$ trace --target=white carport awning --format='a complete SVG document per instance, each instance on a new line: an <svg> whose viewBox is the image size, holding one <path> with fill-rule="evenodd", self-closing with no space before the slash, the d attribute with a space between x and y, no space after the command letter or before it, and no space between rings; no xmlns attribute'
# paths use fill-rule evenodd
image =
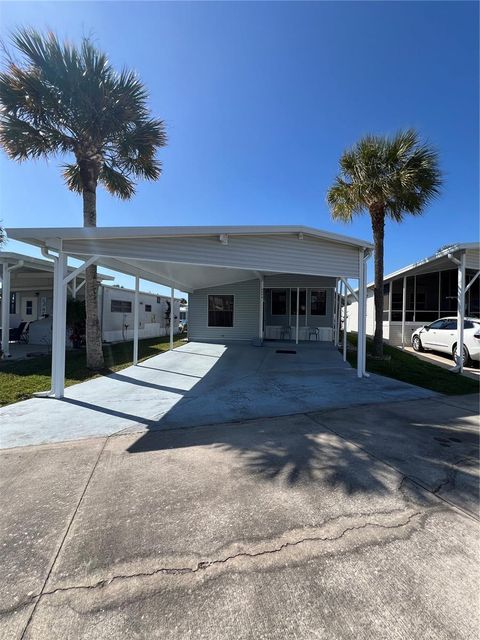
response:
<svg viewBox="0 0 480 640"><path fill-rule="evenodd" d="M359 251L371 253L372 245L364 241L303 226L273 226L227 227L151 227L7 229L8 237L50 250L61 251L72 257L82 260L97 255L96 263L107 268L189 292L200 288L236 282L256 277L260 274L291 273L350 278L359 278Z"/></svg>
<svg viewBox="0 0 480 640"><path fill-rule="evenodd" d="M41 228L7 229L7 237L40 247L45 255L51 257L55 263L53 336L52 343L52 391L56 398L64 395L66 287L68 283L67 260L68 256L85 261L78 271L93 263L127 274L135 276L134 364L138 347L138 286L139 278L171 287L171 302L173 306L173 288L188 292L203 288L257 278L260 282L259 295L263 296L263 277L268 274L292 274L330 277L347 288L347 279L359 279L359 334L357 354L357 369L359 378L365 375L365 339L366 261L374 248L369 242L304 226L228 226L224 227L183 227ZM339 326L340 297L337 292L335 323ZM173 349L173 322L170 326L170 344Z"/></svg>

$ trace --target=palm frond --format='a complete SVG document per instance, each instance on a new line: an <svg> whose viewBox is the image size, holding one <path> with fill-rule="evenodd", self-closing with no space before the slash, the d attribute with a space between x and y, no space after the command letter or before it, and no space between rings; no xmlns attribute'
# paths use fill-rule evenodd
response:
<svg viewBox="0 0 480 640"><path fill-rule="evenodd" d="M345 220L360 212L379 208L394 220L400 221L405 214L420 215L431 200L439 195L442 182L438 154L431 146L420 142L418 133L411 129L396 133L392 138L370 135L365 136L353 147L345 152L340 159L340 174L326 197L331 209L332 217Z"/></svg>
<svg viewBox="0 0 480 640"><path fill-rule="evenodd" d="M95 163L94 173L111 193L123 198L132 197L135 179L157 180L161 173L161 164L156 158L156 151L167 144L164 122L150 117L147 90L135 73L125 69L118 73L113 68L104 53L100 51L87 39L83 39L79 47L60 40L51 32L45 34L32 29L20 29L13 34L12 43L20 58L19 62L8 57L6 67L0 75L0 142L10 157L19 160L57 153L74 155L75 162L63 165L63 172L67 185L75 191L81 190L81 176L79 167L89 163Z"/></svg>
<svg viewBox="0 0 480 640"><path fill-rule="evenodd" d="M77 193L82 193L83 185L80 173L80 167L76 164L64 164L63 167L63 176L66 184L69 189Z"/></svg>
<svg viewBox="0 0 480 640"><path fill-rule="evenodd" d="M127 176L105 163L102 168L99 178L101 182L110 193L125 200L130 199L135 193L135 187L133 181Z"/></svg>

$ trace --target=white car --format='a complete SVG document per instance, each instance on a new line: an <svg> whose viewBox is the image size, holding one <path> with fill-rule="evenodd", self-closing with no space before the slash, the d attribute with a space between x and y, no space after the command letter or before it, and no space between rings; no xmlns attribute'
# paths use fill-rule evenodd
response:
<svg viewBox="0 0 480 640"><path fill-rule="evenodd" d="M413 349L417 351L431 350L446 353L452 356L456 362L457 350L457 317L447 317L439 319L428 325L418 328L413 332L411 341ZM476 318L465 318L464 323L464 343L463 364L466 365L471 360L480 361L480 319Z"/></svg>

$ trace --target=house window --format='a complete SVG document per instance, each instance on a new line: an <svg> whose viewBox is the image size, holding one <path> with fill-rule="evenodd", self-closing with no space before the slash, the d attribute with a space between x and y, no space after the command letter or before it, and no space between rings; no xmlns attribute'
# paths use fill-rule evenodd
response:
<svg viewBox="0 0 480 640"><path fill-rule="evenodd" d="M132 304L130 301L122 300L111 300L111 313L131 313L132 309Z"/></svg>
<svg viewBox="0 0 480 640"><path fill-rule="evenodd" d="M27 300L25 304L25 315L29 316L33 315L33 301L31 300Z"/></svg>
<svg viewBox="0 0 480 640"><path fill-rule="evenodd" d="M208 327L233 327L234 299L234 295L208 295Z"/></svg>
<svg viewBox="0 0 480 640"><path fill-rule="evenodd" d="M11 314L15 314L16 312L16 292L11 292L10 301L10 306L9 313Z"/></svg>
<svg viewBox="0 0 480 640"><path fill-rule="evenodd" d="M392 307L391 320L396 322L402 320L403 292L403 278L400 278L392 282ZM406 305L405 320L408 322L413 321L414 317L415 280L415 277L411 276L406 278Z"/></svg>
<svg viewBox="0 0 480 640"><path fill-rule="evenodd" d="M454 270L448 270L440 272L440 305L441 315L451 315L451 313L457 311L458 278L458 273L456 269Z"/></svg>
<svg viewBox="0 0 480 640"><path fill-rule="evenodd" d="M299 304L299 315L301 316L306 314L306 289L300 289ZM297 310L297 290L292 288L291 293L291 315L296 316Z"/></svg>
<svg viewBox="0 0 480 640"><path fill-rule="evenodd" d="M272 315L283 315L283 316L287 314L287 289L272 289L271 300Z"/></svg>
<svg viewBox="0 0 480 640"><path fill-rule="evenodd" d="M312 290L310 298L310 311L311 315L326 316L326 290Z"/></svg>
<svg viewBox="0 0 480 640"><path fill-rule="evenodd" d="M151 312L152 310L152 305L150 304L145 304L145 312Z"/></svg>

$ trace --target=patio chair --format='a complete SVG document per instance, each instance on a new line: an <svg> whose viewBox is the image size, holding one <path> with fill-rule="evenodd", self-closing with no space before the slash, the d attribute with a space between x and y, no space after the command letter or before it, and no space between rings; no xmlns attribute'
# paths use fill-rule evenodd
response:
<svg viewBox="0 0 480 640"><path fill-rule="evenodd" d="M316 326L315 328L309 328L308 331L308 339L310 342L311 336L314 336L316 341L320 340L319 339L319 330Z"/></svg>
<svg viewBox="0 0 480 640"><path fill-rule="evenodd" d="M9 337L9 341L14 342L18 342L28 344L29 340L29 332L30 322L21 322L17 328L10 329Z"/></svg>
<svg viewBox="0 0 480 640"><path fill-rule="evenodd" d="M286 339L290 340L291 338L291 327L289 326L284 326L281 328L280 335L280 339Z"/></svg>

